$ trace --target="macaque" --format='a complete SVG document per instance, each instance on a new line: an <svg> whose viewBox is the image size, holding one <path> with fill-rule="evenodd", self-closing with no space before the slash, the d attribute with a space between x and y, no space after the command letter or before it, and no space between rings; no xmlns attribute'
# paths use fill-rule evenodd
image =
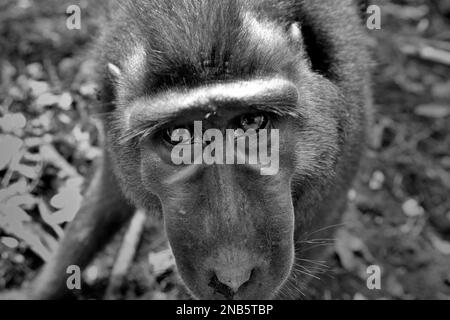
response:
<svg viewBox="0 0 450 320"><path fill-rule="evenodd" d="M369 84L370 64L358 5L352 0L125 0L112 3L97 48L97 55L102 119L106 139L102 164L85 196L84 205L68 228L66 235L55 255L25 292L29 299L56 299L66 296L66 268L71 265L86 266L95 254L140 207L161 218L183 283L194 299L269 299L293 297L297 292L291 288L306 283L312 278L298 270L302 262L322 258L324 246L311 246L313 239L329 239L345 208L348 190L356 173L364 144L368 113L371 105ZM269 154L277 154L277 170L261 171L265 166L258 162L234 161L231 165L222 159L251 158L247 153L264 148L253 143L233 152L224 144L243 138L226 130L244 133L250 130L256 142L266 131ZM213 161L174 162L172 150L182 143L201 152L214 142L215 149L223 143L225 152L212 151ZM195 122L201 122L201 132L195 132ZM214 133L205 138L205 130Z"/></svg>

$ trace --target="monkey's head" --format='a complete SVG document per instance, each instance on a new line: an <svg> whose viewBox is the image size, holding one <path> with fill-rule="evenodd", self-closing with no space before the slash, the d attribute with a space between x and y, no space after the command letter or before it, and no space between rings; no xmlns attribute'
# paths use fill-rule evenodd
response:
<svg viewBox="0 0 450 320"><path fill-rule="evenodd" d="M309 208L320 199L320 194L333 184L339 141L338 105L342 103L338 90L330 81L312 71L304 50L301 31L296 23L279 23L257 14L237 1L167 1L156 4L151 2L137 7L130 3L118 13L103 43L106 74L105 89L114 105L111 119L106 122L108 141L118 176L128 197L136 204L148 208L161 207L167 233L181 277L192 294L200 299L267 299L275 297L285 285L291 274L295 258L294 233L299 226L306 225L311 218ZM228 143L237 144L238 137L226 133L251 130L258 142L265 131L268 135L267 143L256 148L230 149ZM276 165L249 162L250 152L267 151ZM174 148L193 151L184 163L174 156ZM205 160L206 149L215 161ZM247 161L237 163L243 153ZM214 143L215 151L207 150Z"/></svg>

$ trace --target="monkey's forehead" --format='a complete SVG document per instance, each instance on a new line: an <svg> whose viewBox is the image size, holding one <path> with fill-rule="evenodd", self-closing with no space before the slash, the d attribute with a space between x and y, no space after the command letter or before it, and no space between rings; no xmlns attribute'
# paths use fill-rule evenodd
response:
<svg viewBox="0 0 450 320"><path fill-rule="evenodd" d="M276 73L283 69L288 69L298 55L292 50L291 41L284 25L248 5L248 1L137 1L127 5L117 14L113 18L112 26L104 37L105 61L117 65L129 81L143 83L152 88L179 85L197 85L206 81L258 76ZM299 31L296 37L301 37Z"/></svg>

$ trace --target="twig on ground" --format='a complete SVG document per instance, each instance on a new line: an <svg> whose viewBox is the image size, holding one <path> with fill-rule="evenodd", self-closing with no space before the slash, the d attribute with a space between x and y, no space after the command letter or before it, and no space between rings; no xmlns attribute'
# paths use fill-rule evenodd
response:
<svg viewBox="0 0 450 320"><path fill-rule="evenodd" d="M407 55L412 55L417 56L421 59L450 66L450 51L440 49L424 44L407 44L400 47L401 52Z"/></svg>
<svg viewBox="0 0 450 320"><path fill-rule="evenodd" d="M134 257L143 231L146 219L146 212L143 210L138 210L132 219L128 229L125 235L111 274L109 284L105 296L106 299L110 299L114 297L114 293L118 290L122 281L125 276Z"/></svg>

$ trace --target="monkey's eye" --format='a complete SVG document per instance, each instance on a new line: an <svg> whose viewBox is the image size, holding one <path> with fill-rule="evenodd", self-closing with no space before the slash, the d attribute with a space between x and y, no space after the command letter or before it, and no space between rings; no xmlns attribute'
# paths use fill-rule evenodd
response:
<svg viewBox="0 0 450 320"><path fill-rule="evenodd" d="M188 127L189 126L179 126L175 127L171 127L162 131L161 136L161 137L165 143L172 145L185 144L192 144L194 141L194 134L193 129Z"/></svg>
<svg viewBox="0 0 450 320"><path fill-rule="evenodd" d="M269 117L264 114L254 113L256 114L246 114L240 117L239 122L239 126L245 131L253 129L254 130L266 129L269 123Z"/></svg>

